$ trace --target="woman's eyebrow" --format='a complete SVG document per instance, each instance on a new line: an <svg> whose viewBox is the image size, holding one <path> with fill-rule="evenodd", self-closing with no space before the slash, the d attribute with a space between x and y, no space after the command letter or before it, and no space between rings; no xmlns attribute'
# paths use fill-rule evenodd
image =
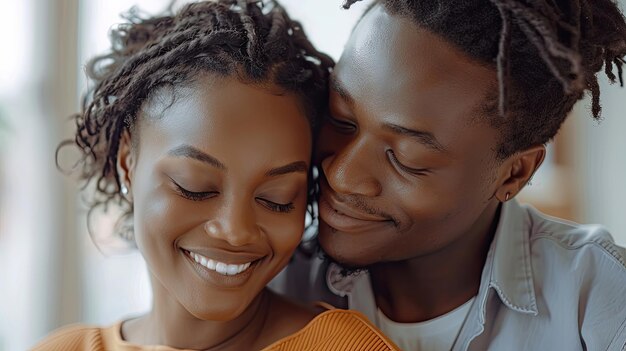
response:
<svg viewBox="0 0 626 351"><path fill-rule="evenodd" d="M308 166L306 162L302 161L296 161L283 166L277 167L270 170L266 173L266 176L277 176L295 172L300 173L304 173L308 172Z"/></svg>
<svg viewBox="0 0 626 351"><path fill-rule="evenodd" d="M228 170L224 164L214 157L192 146L185 144L183 144L169 151L168 154L169 156L180 157L185 157L197 160L204 163L208 164L216 168L223 170Z"/></svg>

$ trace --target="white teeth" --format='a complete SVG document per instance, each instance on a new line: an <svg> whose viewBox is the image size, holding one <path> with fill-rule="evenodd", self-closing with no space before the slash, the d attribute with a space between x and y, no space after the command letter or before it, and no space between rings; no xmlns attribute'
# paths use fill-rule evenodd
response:
<svg viewBox="0 0 626 351"><path fill-rule="evenodd" d="M227 272L227 264L220 262L218 262L216 266L216 271L221 274L225 275L229 274Z"/></svg>
<svg viewBox="0 0 626 351"><path fill-rule="evenodd" d="M228 265L227 268L227 274L230 275L234 275L238 273L239 271L240 266L238 265Z"/></svg>
<svg viewBox="0 0 626 351"><path fill-rule="evenodd" d="M236 275L241 273L249 268L252 262L237 265L235 264L228 264L209 259L201 255L197 254L193 252L189 252L190 256L199 264L207 268L223 275Z"/></svg>

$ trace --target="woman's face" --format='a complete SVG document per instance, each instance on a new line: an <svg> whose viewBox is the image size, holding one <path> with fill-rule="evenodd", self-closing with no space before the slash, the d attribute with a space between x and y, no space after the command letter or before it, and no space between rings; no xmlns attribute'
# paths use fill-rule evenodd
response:
<svg viewBox="0 0 626 351"><path fill-rule="evenodd" d="M303 233L307 194L307 171L309 167L312 143L309 124L297 98L292 95L278 95L278 89L244 84L235 79L205 76L198 79L192 87L179 89L176 93L160 92L142 109L135 148L121 147L118 169L128 182L134 210L134 226L136 242L152 274L156 300L160 288L169 300L177 302L193 315L201 320L231 320L240 315L266 285L287 264Z"/></svg>

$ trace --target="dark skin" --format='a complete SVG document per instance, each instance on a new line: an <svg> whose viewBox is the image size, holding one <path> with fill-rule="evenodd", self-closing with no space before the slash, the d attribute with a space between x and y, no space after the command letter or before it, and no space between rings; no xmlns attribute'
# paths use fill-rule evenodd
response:
<svg viewBox="0 0 626 351"><path fill-rule="evenodd" d="M483 267L498 221L500 204L514 197L525 185L545 158L545 148L540 144L499 161L495 154L501 135L480 116L485 99L497 86L496 69L476 62L440 37L416 26L410 20L389 14L382 6L376 5L355 28L335 69L330 96L330 118L321 135L319 153L322 171L320 210L321 222L319 241L324 250L334 259L347 266L368 268L377 305L391 320L408 323L429 320L453 310L477 294Z"/></svg>
<svg viewBox="0 0 626 351"><path fill-rule="evenodd" d="M137 143L126 133L120 146L118 168L121 180L131 191L125 196L133 203L135 239L149 269L153 291L153 308L148 314L124 323L122 329L123 338L131 343L143 345L165 345L181 349L258 350L300 329L309 322L314 314L266 290L265 286L287 263L300 241L304 226L307 194L307 176L312 146L310 128L298 98L268 84L262 87L243 83L235 79L199 75L191 86L162 90L144 106L136 130ZM239 273L225 274L195 261L194 254L237 267L252 262Z"/></svg>

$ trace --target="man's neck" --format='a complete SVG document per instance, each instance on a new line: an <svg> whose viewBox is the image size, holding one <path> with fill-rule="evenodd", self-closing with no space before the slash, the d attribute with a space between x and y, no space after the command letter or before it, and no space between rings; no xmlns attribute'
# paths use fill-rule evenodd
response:
<svg viewBox="0 0 626 351"><path fill-rule="evenodd" d="M487 208L476 223L454 243L436 252L404 261L381 263L369 267L373 290L377 306L382 310L385 315L396 322L411 323L426 321L447 313L462 305L478 293L483 268L499 219L499 204L495 203Z"/></svg>

